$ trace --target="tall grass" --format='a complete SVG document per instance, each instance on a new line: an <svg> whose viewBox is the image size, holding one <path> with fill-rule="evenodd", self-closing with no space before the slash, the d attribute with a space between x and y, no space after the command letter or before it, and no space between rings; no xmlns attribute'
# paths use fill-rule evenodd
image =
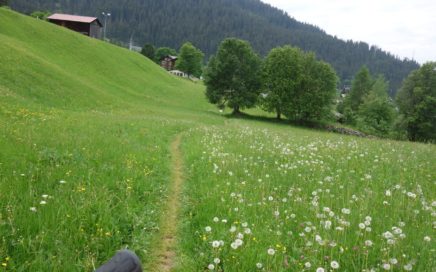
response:
<svg viewBox="0 0 436 272"><path fill-rule="evenodd" d="M208 127L191 130L184 145L189 174L185 204L185 220L182 235L182 251L185 255L181 271L315 271L367 271L394 270L432 271L436 265L434 244L436 205L435 175L436 163L436 148L432 145L422 145L388 141L366 140L274 126L269 126L256 122L234 121L227 127Z"/></svg>

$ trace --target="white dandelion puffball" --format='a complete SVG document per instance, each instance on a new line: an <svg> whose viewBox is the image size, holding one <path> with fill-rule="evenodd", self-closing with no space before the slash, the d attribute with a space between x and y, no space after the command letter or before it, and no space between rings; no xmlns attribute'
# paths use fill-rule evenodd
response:
<svg viewBox="0 0 436 272"><path fill-rule="evenodd" d="M365 246L370 247L374 244L373 243L371 240L366 240L365 242Z"/></svg>
<svg viewBox="0 0 436 272"><path fill-rule="evenodd" d="M213 229L209 226L205 227L205 229L206 232L211 232L212 230Z"/></svg>
<svg viewBox="0 0 436 272"><path fill-rule="evenodd" d="M38 212L37 211L36 207L30 207L30 211L34 212Z"/></svg>
<svg viewBox="0 0 436 272"><path fill-rule="evenodd" d="M425 242L430 242L431 240L430 236L425 236L424 239Z"/></svg>
<svg viewBox="0 0 436 272"><path fill-rule="evenodd" d="M214 263L216 264L218 264L222 261L218 258L214 258Z"/></svg>
<svg viewBox="0 0 436 272"><path fill-rule="evenodd" d="M273 248L269 248L267 251L268 254L272 256L273 255L275 254L275 250Z"/></svg>
<svg viewBox="0 0 436 272"><path fill-rule="evenodd" d="M404 267L404 270L408 271L412 271L413 267L412 264L408 263L410 264L404 265L403 269Z"/></svg>
<svg viewBox="0 0 436 272"><path fill-rule="evenodd" d="M208 267L209 270L214 270L215 268L214 264L209 264Z"/></svg>
<svg viewBox="0 0 436 272"><path fill-rule="evenodd" d="M212 242L212 247L214 248L218 248L220 246L220 242L216 240Z"/></svg>
<svg viewBox="0 0 436 272"><path fill-rule="evenodd" d="M386 270L390 270L391 269L391 265L388 263L384 263L382 266L383 269Z"/></svg>
<svg viewBox="0 0 436 272"><path fill-rule="evenodd" d="M241 246L243 244L243 240L239 239L236 239L234 243L235 243L237 247Z"/></svg>
<svg viewBox="0 0 436 272"><path fill-rule="evenodd" d="M320 267L319 266L316 270L316 272L325 272L324 268Z"/></svg>
<svg viewBox="0 0 436 272"><path fill-rule="evenodd" d="M263 267L262 263L257 263L256 266L259 270L260 269Z"/></svg>
<svg viewBox="0 0 436 272"><path fill-rule="evenodd" d="M330 265L333 269L338 269L339 267L339 263L336 261L332 261Z"/></svg>
<svg viewBox="0 0 436 272"><path fill-rule="evenodd" d="M310 268L311 267L311 263L309 262L307 262L303 265L307 268Z"/></svg>

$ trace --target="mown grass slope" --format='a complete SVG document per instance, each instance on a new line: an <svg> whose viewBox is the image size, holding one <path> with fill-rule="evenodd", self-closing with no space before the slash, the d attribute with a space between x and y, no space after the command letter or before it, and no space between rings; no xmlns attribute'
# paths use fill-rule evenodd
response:
<svg viewBox="0 0 436 272"><path fill-rule="evenodd" d="M436 258L434 249L436 205L435 185L436 147L432 145L355 138L293 127L284 123L269 123L265 121L226 118L204 100L204 86L170 76L155 64L138 54L70 31L51 24L26 17L5 9L0 10L0 268L13 271L91 271L119 249L128 247L138 253L148 271L154 271L150 259L158 246L161 215L169 194L170 170L170 142L181 132L185 174L181 220L178 238L178 271L314 271L318 268L334 270L337 264L343 271L398 270L431 271Z"/></svg>
<svg viewBox="0 0 436 272"><path fill-rule="evenodd" d="M0 260L7 269L23 271L90 271L109 257L118 249L127 246L135 250L144 260L148 260L153 235L157 233L162 203L166 200L169 177L169 144L175 134L199 121L217 123L211 108L204 100L203 87L174 77L141 55L73 32L46 22L36 20L5 9L0 10Z"/></svg>

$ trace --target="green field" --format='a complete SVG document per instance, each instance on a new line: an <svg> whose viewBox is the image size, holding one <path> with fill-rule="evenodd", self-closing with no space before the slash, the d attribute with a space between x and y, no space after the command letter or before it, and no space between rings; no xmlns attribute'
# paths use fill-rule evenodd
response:
<svg viewBox="0 0 436 272"><path fill-rule="evenodd" d="M293 127L287 124L244 118L230 118L206 102L203 85L174 77L141 55L5 9L0 10L0 271L92 271L120 249L128 247L139 255L147 271L157 271L156 260L165 230L166 204L172 199L172 155L170 147L177 135L182 137L180 150L183 158L183 179L179 217L172 224L177 227L174 271L315 271L319 268L341 271L433 271L436 266L436 149L435 145L358 138Z"/></svg>

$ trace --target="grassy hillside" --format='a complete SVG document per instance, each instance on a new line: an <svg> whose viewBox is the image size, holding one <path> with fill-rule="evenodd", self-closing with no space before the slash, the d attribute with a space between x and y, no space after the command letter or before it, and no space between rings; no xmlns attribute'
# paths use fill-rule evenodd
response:
<svg viewBox="0 0 436 272"><path fill-rule="evenodd" d="M169 178L168 145L175 134L199 121L217 123L210 112L211 108L204 100L203 87L171 76L155 64L138 54L95 40L48 23L32 19L4 9L0 9L0 223L0 258L10 270L35 271L66 271L89 271L96 265L100 264L122 246L128 246L145 258L150 250L151 237L157 232L161 205L165 200Z"/></svg>
<svg viewBox="0 0 436 272"><path fill-rule="evenodd" d="M176 135L182 135L182 151L184 158L183 212L175 223L178 227L177 271L204 271L213 264L213 271L314 271L318 268L331 269L333 260L345 271L379 270L387 268L394 270L431 271L436 259L434 248L436 191L435 185L436 149L433 145L362 139L296 128L288 125L224 117L204 100L204 87L172 76L140 55L4 9L0 11L0 271L92 271L119 249L127 247L135 251L144 263L147 271L156 271L153 257L161 241L161 229L171 181L170 144Z"/></svg>

